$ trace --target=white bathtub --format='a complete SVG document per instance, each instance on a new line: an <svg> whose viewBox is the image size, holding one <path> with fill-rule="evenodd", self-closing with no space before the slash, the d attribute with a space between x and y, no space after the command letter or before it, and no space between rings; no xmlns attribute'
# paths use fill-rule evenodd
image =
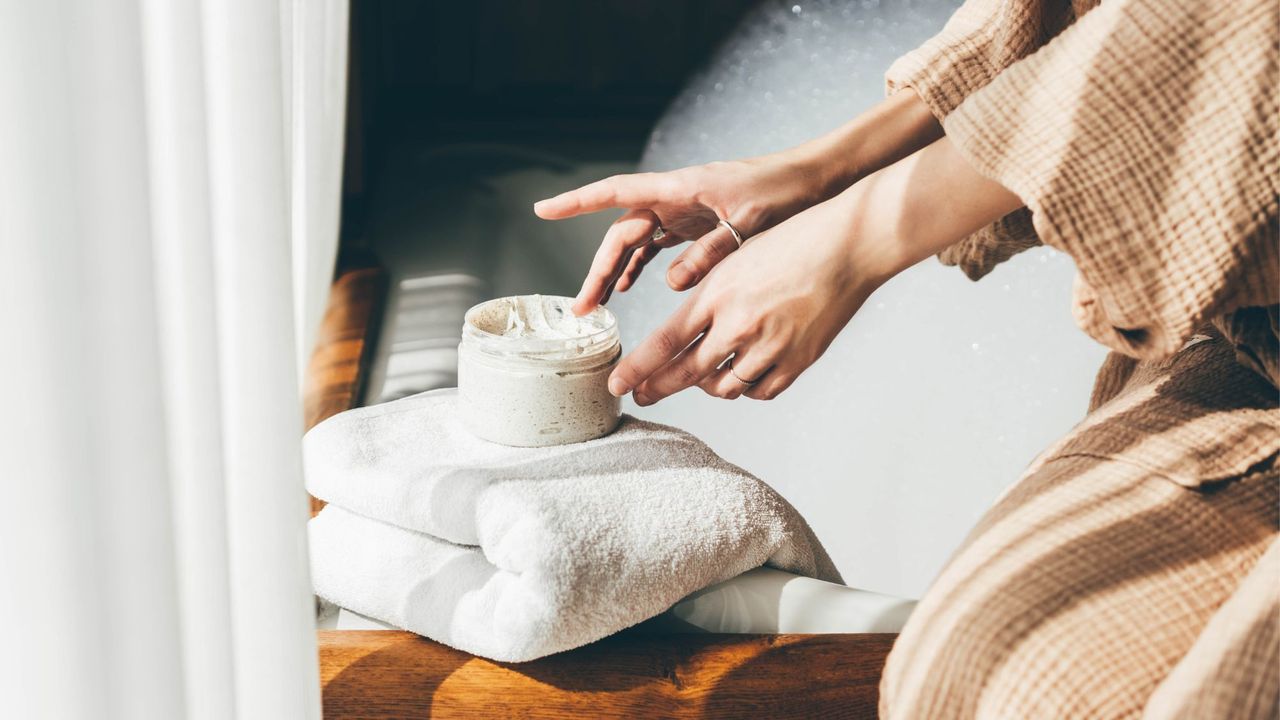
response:
<svg viewBox="0 0 1280 720"><path fill-rule="evenodd" d="M664 613L640 626L644 631L658 633L729 633L733 634L824 633L895 633L900 631L916 602L795 575L770 568L758 568L689 596ZM323 617L318 627L322 629L395 629L386 624L344 609L339 609Z"/></svg>

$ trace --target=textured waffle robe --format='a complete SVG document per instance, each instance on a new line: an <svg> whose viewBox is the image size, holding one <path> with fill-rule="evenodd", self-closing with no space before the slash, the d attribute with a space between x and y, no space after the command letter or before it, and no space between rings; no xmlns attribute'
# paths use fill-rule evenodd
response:
<svg viewBox="0 0 1280 720"><path fill-rule="evenodd" d="M1026 206L946 250L940 258L977 280L1017 252L1044 243L1070 255L1078 270L1071 307L1080 329L1113 350L1099 372L1088 415L1071 433L1043 453L983 518L922 599L888 659L881 690L882 716L890 718L1050 717L1273 718L1280 700L1280 547L1277 543L1280 424L1277 407L1278 196L1280 124L1280 3L1270 0L1193 1L1189 0L968 0L938 35L896 62L886 74L889 92L910 88L933 110L951 141L977 170L1018 194Z"/></svg>

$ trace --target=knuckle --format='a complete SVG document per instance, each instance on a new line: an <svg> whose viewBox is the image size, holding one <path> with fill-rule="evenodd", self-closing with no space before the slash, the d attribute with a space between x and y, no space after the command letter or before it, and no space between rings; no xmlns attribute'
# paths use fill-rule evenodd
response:
<svg viewBox="0 0 1280 720"><path fill-rule="evenodd" d="M732 318L728 323L727 334L736 351L746 350L742 345L749 341L756 341L760 336L760 324L758 319L750 316L740 316Z"/></svg>
<svg viewBox="0 0 1280 720"><path fill-rule="evenodd" d="M707 391L715 397L728 400L732 399L736 396L733 389L728 387L723 383L718 383L710 390Z"/></svg>
<svg viewBox="0 0 1280 720"><path fill-rule="evenodd" d="M633 388L637 387L641 378L631 365L621 365L614 371L613 375L619 379L628 386Z"/></svg>
<svg viewBox="0 0 1280 720"><path fill-rule="evenodd" d="M690 386L695 384L701 379L699 374L690 363L684 362L678 364L674 369L674 377L682 387Z"/></svg>
<svg viewBox="0 0 1280 720"><path fill-rule="evenodd" d="M680 195L685 190L687 179L679 172L665 172L661 173L648 173L648 179L657 194L663 197L670 197Z"/></svg>
<svg viewBox="0 0 1280 720"><path fill-rule="evenodd" d="M678 348L678 342L670 329L663 327L655 331L653 338L653 346L656 351L664 356L673 354L682 348Z"/></svg>
<svg viewBox="0 0 1280 720"><path fill-rule="evenodd" d="M697 184L704 186L712 182L712 180L723 173L723 169L726 164L722 161L714 161L689 168L691 179L696 180Z"/></svg>
<svg viewBox="0 0 1280 720"><path fill-rule="evenodd" d="M750 329L740 322L729 321L726 325L725 336L727 342L731 347L731 352L740 352L746 349L744 346L753 337Z"/></svg>
<svg viewBox="0 0 1280 720"><path fill-rule="evenodd" d="M696 294L693 298L695 310L707 317L712 318L718 323L722 322L722 312L717 312L725 306L722 294L714 288L710 288L706 282L701 282L693 289Z"/></svg>
<svg viewBox="0 0 1280 720"><path fill-rule="evenodd" d="M686 261L697 266L701 270L705 271L713 262L711 253L708 247L708 242L704 240L699 240L691 245L684 253L684 257Z"/></svg>
<svg viewBox="0 0 1280 720"><path fill-rule="evenodd" d="M743 225L749 227L754 227L758 225L761 218L765 215L766 211L765 207L757 200L752 199L743 202L737 209L737 213L740 218Z"/></svg>
<svg viewBox="0 0 1280 720"><path fill-rule="evenodd" d="M613 175L597 182L594 187L596 193L595 197L604 200L613 198L616 194L621 183L624 182L624 175Z"/></svg>
<svg viewBox="0 0 1280 720"><path fill-rule="evenodd" d="M743 333L753 338L764 337L768 337L766 322L766 318L758 314L751 314L742 319L740 323Z"/></svg>

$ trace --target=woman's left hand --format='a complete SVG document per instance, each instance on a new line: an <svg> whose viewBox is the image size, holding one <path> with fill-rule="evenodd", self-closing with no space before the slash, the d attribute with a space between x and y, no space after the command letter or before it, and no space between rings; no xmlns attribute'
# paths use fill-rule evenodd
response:
<svg viewBox="0 0 1280 720"><path fill-rule="evenodd" d="M844 230L850 227L849 208L834 200L818 205L757 236L722 261L693 292L686 302L660 327L623 359L610 378L610 391L619 396L631 390L637 403L645 406L696 384L715 397L735 398L741 395L764 400L777 396L822 355L827 347L883 278L856 258L856 239Z"/></svg>
<svg viewBox="0 0 1280 720"><path fill-rule="evenodd" d="M902 270L956 242L1022 205L1017 195L978 173L945 137L913 155L867 177L839 195L798 214L751 239L717 265L672 316L624 359L610 377L609 388L618 397L632 391L638 404L647 405L695 384L716 397L770 399L782 392L820 356L875 289Z"/></svg>

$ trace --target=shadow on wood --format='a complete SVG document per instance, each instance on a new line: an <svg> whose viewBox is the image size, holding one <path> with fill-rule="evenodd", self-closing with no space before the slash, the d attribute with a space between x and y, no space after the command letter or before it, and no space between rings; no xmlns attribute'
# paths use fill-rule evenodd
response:
<svg viewBox="0 0 1280 720"><path fill-rule="evenodd" d="M875 718L882 666L896 634L765 635L661 634L634 628L585 647L523 664L498 663L473 656L405 631L318 631L325 718L648 718ZM305 398L307 428L357 404L386 291L386 274L368 264L339 270L308 371Z"/></svg>
<svg viewBox="0 0 1280 720"><path fill-rule="evenodd" d="M487 661L408 633L384 631L326 631L319 634L326 718L430 717L435 718L553 718L576 717L611 718L660 717L673 718L810 717L875 718L880 669L896 635L694 635L650 636L624 632L579 649L519 665Z"/></svg>

